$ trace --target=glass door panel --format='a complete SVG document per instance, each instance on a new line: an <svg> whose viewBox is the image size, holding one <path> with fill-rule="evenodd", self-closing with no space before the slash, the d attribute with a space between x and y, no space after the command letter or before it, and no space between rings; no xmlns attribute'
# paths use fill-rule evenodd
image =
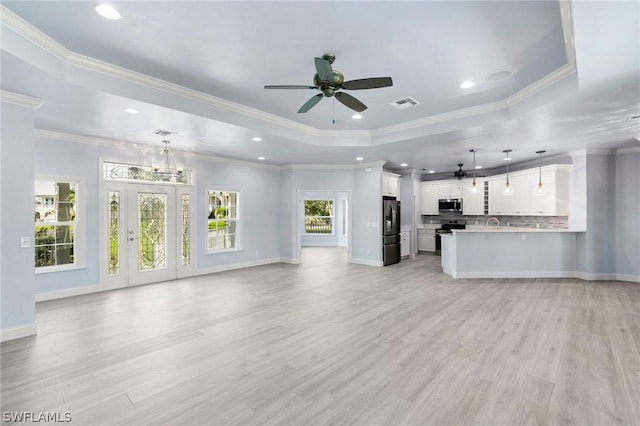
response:
<svg viewBox="0 0 640 426"><path fill-rule="evenodd" d="M175 188L171 187L147 185L136 185L130 184L128 188L128 221L127 240L129 275L129 285L142 284L172 279L176 279L176 237Z"/></svg>

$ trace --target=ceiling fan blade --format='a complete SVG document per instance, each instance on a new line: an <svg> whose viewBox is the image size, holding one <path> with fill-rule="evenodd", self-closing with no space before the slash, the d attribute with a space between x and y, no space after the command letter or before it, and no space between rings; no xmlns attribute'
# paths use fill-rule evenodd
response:
<svg viewBox="0 0 640 426"><path fill-rule="evenodd" d="M333 70L331 64L328 60L321 58L315 57L315 66L320 80L325 81L329 81L329 82L333 81Z"/></svg>
<svg viewBox="0 0 640 426"><path fill-rule="evenodd" d="M353 110L357 112L361 112L367 109L367 106L354 97L346 93L342 92L337 92L335 95L336 99L343 104Z"/></svg>
<svg viewBox="0 0 640 426"><path fill-rule="evenodd" d="M368 78L348 81L343 84L342 88L349 90L357 90L379 88L392 86L393 84L391 77L378 77L376 78Z"/></svg>
<svg viewBox="0 0 640 426"><path fill-rule="evenodd" d="M323 98L323 93L322 95L321 93L314 96L307 101L298 111L298 113L305 113L311 109L313 107Z"/></svg>
<svg viewBox="0 0 640 426"><path fill-rule="evenodd" d="M300 85L266 85L265 84L264 89L316 89L316 87L314 86Z"/></svg>

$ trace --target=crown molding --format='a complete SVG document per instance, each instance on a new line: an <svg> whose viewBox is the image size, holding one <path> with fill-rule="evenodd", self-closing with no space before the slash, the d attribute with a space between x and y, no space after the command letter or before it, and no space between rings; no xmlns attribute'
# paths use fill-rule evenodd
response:
<svg viewBox="0 0 640 426"><path fill-rule="evenodd" d="M34 129L34 137L44 139L84 144L96 146L106 146L147 153L151 154L159 152L160 147L134 142L126 142L126 141L72 134L61 132L39 129ZM178 152L186 158L190 158L250 167L274 170L281 170L280 166L243 160L207 155L185 151L172 150L173 153Z"/></svg>
<svg viewBox="0 0 640 426"><path fill-rule="evenodd" d="M63 46L0 4L0 22L33 43L56 57L68 65L76 66L175 95L231 112L303 133L311 136L325 138L369 138L369 145L372 145L371 137L405 131L507 109L576 72L575 47L571 1L560 1L561 21L564 35L567 63L544 77L505 99L498 101L434 115L395 125L370 130L324 130L298 123L288 119L163 80L73 52Z"/></svg>
<svg viewBox="0 0 640 426"><path fill-rule="evenodd" d="M0 90L0 101L30 108L35 109L39 107L43 104L43 100L41 99L3 90Z"/></svg>
<svg viewBox="0 0 640 426"><path fill-rule="evenodd" d="M615 151L617 155L624 154L631 154L640 153L640 146L634 146L630 147L625 147L619 148Z"/></svg>
<svg viewBox="0 0 640 426"><path fill-rule="evenodd" d="M490 113L504 109L508 106L503 100L489 103L429 116L419 119L395 125L379 128L371 131L372 136L376 136L404 131L450 121L457 119L465 118L481 114Z"/></svg>
<svg viewBox="0 0 640 426"><path fill-rule="evenodd" d="M283 170L301 170L308 169L306 170L317 169L345 169L350 170L373 167L378 167L382 168L386 161L375 161L371 162L354 164L292 164L279 167Z"/></svg>
<svg viewBox="0 0 640 426"><path fill-rule="evenodd" d="M34 44L56 57L62 61L66 61L70 53L69 50L11 11L4 6L0 4L0 22Z"/></svg>

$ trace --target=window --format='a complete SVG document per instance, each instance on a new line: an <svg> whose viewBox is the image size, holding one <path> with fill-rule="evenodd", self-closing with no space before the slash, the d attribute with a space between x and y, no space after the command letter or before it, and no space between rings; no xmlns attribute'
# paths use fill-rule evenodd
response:
<svg viewBox="0 0 640 426"><path fill-rule="evenodd" d="M305 234L334 234L333 224L334 226L333 220L334 204L333 200L304 200L305 210Z"/></svg>
<svg viewBox="0 0 640 426"><path fill-rule="evenodd" d="M82 191L80 181L65 179L44 179L35 181L35 267L38 272L82 266L83 254L79 243L82 239L83 230L82 223L83 210L80 197Z"/></svg>
<svg viewBox="0 0 640 426"><path fill-rule="evenodd" d="M208 251L213 252L221 250L240 249L239 232L239 222L238 207L239 193L230 191L218 191L208 190L208 212L207 245Z"/></svg>

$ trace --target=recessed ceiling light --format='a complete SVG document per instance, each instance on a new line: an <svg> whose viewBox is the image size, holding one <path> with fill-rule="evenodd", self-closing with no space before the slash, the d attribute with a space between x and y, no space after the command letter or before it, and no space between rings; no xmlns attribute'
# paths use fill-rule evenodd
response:
<svg viewBox="0 0 640 426"><path fill-rule="evenodd" d="M409 165L406 163L401 163L400 166L402 167L406 167Z"/></svg>
<svg viewBox="0 0 640 426"><path fill-rule="evenodd" d="M471 87L475 86L475 82L468 80L466 80L460 84L460 88L465 89L471 88Z"/></svg>
<svg viewBox="0 0 640 426"><path fill-rule="evenodd" d="M257 159L261 161L267 160L266 159L266 157L262 156L257 157Z"/></svg>
<svg viewBox="0 0 640 426"><path fill-rule="evenodd" d="M433 170L429 170L428 173L431 174L435 173L435 171Z"/></svg>
<svg viewBox="0 0 640 426"><path fill-rule="evenodd" d="M480 165L476 165L476 167L474 168L478 169L482 169L482 166Z"/></svg>
<svg viewBox="0 0 640 426"><path fill-rule="evenodd" d="M353 119L357 120L362 118L362 115L359 113L354 113L356 114L352 115L352 119Z"/></svg>
<svg viewBox="0 0 640 426"><path fill-rule="evenodd" d="M356 161L363 161L364 159L365 158L358 156L360 157L356 157Z"/></svg>
<svg viewBox="0 0 640 426"><path fill-rule="evenodd" d="M121 14L112 6L108 4L100 4L94 7L97 13L104 17L108 19L114 20L118 20L122 18Z"/></svg>
<svg viewBox="0 0 640 426"><path fill-rule="evenodd" d="M254 137L253 136L252 141L258 142L262 141L262 138L258 137Z"/></svg>
<svg viewBox="0 0 640 426"><path fill-rule="evenodd" d="M140 112L140 111L134 108L124 108L123 111L129 114L139 114Z"/></svg>

